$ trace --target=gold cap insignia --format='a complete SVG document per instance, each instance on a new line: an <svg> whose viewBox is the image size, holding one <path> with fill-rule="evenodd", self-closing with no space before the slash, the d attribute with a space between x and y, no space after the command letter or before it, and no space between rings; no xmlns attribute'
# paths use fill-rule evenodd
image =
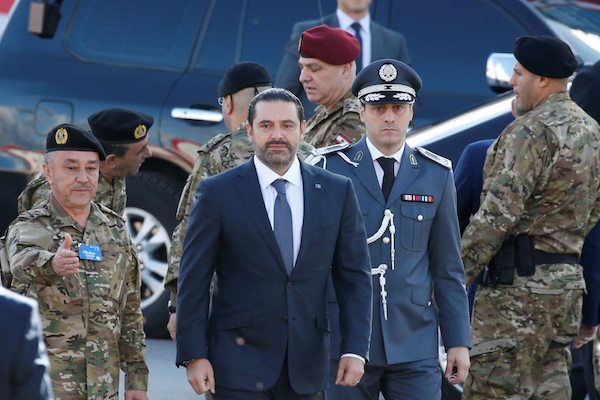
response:
<svg viewBox="0 0 600 400"><path fill-rule="evenodd" d="M139 139L143 138L146 134L147 132L147 128L145 125L141 124L137 126L134 131L134 137L135 139Z"/></svg>
<svg viewBox="0 0 600 400"><path fill-rule="evenodd" d="M68 138L68 133L66 129L62 127L58 129L57 130L55 134L55 140L58 145L63 145L67 142Z"/></svg>
<svg viewBox="0 0 600 400"><path fill-rule="evenodd" d="M394 80L397 76L397 71L396 67L392 64L387 63L389 64L384 64L380 67L379 72L379 76L382 80L386 82L390 82Z"/></svg>

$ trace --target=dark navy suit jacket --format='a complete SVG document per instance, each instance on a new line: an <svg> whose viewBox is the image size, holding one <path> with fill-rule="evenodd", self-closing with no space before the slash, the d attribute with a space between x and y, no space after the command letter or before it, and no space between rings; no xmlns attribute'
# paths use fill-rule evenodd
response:
<svg viewBox="0 0 600 400"><path fill-rule="evenodd" d="M0 398L10 400L30 400L53 399L51 385L47 372L49 364L42 336L40 318L36 302L0 287L0 338L2 345L2 354L0 358Z"/></svg>
<svg viewBox="0 0 600 400"><path fill-rule="evenodd" d="M307 100L302 86L299 80L300 70L298 64L299 55L298 50L298 45L301 34L308 29L323 24L332 27L339 27L339 22L335 13L322 19L318 19L298 22L294 25L290 39L285 49L283 57L276 79L275 86L284 88L289 90L295 94L301 99L305 109L310 114L309 110L313 108ZM371 20L370 24L371 32L371 62L386 58L396 59L409 64L409 57L405 37L401 34L395 31L389 29Z"/></svg>
<svg viewBox="0 0 600 400"><path fill-rule="evenodd" d="M208 358L214 367L216 384L236 389L255 391L266 390L273 386L280 374L286 353L291 386L297 393L306 394L323 390L327 385L330 346L329 337L330 326L326 302L327 278L332 275L341 308L342 351L368 357L369 340L371 327L371 288L370 265L364 224L350 180L301 162L304 197L304 214L300 249L292 274L287 275L265 207L254 163L251 159L246 164L202 181L197 192L196 204L190 216L184 244L178 290L177 334L177 364L189 359ZM214 271L216 276L210 308L209 286Z"/></svg>
<svg viewBox="0 0 600 400"><path fill-rule="evenodd" d="M395 243L395 269L391 270L391 245L390 234L387 230L383 237L369 245L372 267L385 264L389 267L385 275L386 281L388 320L384 315L380 292L379 275L373 275L373 326L369 364L379 366L389 365L438 357L438 326L446 348L462 346L470 347L470 330L467 298L464 286L464 272L460 254L460 238L456 214L455 189L451 170L424 156L406 145L397 175L387 202L383 196L366 142L364 138L344 151L347 160L336 153L328 155L325 166L328 170L351 178L358 198L368 235L373 235L380 228L386 208L392 211L396 228ZM402 195L421 195L432 196L432 202L407 201ZM334 347L332 358L337 358L341 351ZM329 305L335 311L335 302Z"/></svg>
<svg viewBox="0 0 600 400"><path fill-rule="evenodd" d="M483 140L469 144L462 153L454 172L457 191L457 212L462 233L469 222L470 216L476 213L480 205L480 196L483 184L483 168L487 150L494 140ZM591 326L599 325L600 316L600 221L588 234L585 239L580 260L583 270L587 288L587 293L583 298L582 323Z"/></svg>

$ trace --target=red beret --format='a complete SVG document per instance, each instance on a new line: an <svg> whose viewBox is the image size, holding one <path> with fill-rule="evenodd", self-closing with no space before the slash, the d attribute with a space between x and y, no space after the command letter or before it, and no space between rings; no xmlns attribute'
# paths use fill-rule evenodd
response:
<svg viewBox="0 0 600 400"><path fill-rule="evenodd" d="M311 58L316 58L329 64L336 65L340 65L352 62L357 58L360 52L360 45L357 39L351 34L340 28L334 28L324 25L319 25L303 32L299 42L299 52L302 57Z"/></svg>

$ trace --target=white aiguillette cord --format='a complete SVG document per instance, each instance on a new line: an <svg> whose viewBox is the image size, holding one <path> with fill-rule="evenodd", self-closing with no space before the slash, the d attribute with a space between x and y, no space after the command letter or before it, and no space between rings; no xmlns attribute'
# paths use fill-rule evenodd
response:
<svg viewBox="0 0 600 400"><path fill-rule="evenodd" d="M389 227L391 246L390 252L391 258L391 269L394 270L395 262L395 241L394 236L395 233L394 216L390 209L386 209L382 221L381 225L375 234L374 234L367 239L367 243L371 244L380 239L384 234L389 225ZM379 278L379 282L381 290L380 292L385 321L387 318L387 292L385 289L386 282L385 273L389 267L385 264L381 264L376 268L371 268L371 274L374 275L380 274Z"/></svg>

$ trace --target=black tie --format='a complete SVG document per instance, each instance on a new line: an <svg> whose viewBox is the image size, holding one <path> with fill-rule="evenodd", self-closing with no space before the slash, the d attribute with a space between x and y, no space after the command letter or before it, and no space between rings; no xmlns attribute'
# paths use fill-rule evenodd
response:
<svg viewBox="0 0 600 400"><path fill-rule="evenodd" d="M291 274L293 267L293 235L292 216L290 207L287 201L285 188L286 180L282 179L277 179L271 184L277 190L277 196L274 205L274 232L280 252L285 264L286 269L289 275Z"/></svg>
<svg viewBox="0 0 600 400"><path fill-rule="evenodd" d="M383 180L382 185L382 190L385 200L387 201L393 185L395 179L394 170L394 166L395 160L392 158L385 157L381 157L377 159L384 172Z"/></svg>
<svg viewBox="0 0 600 400"><path fill-rule="evenodd" d="M356 70L357 74L362 68L363 61L363 45L361 33L361 27L360 23L356 22L355 22L351 24L351 26L355 32L355 36L359 42L360 46L361 49L358 57L356 60Z"/></svg>

